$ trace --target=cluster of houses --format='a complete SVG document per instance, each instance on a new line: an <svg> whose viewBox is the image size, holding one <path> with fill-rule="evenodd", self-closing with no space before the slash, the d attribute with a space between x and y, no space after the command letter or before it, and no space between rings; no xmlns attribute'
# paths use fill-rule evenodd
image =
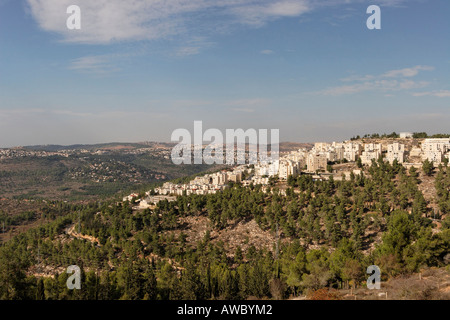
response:
<svg viewBox="0 0 450 320"><path fill-rule="evenodd" d="M333 163L345 161L350 162L354 162L360 159L363 165L370 165L373 160L377 160L381 157L386 161L392 164L396 161L401 164L406 164L406 159L408 155L410 159L417 158L422 161L427 160L437 166L445 160L450 158L450 138L444 138L442 139L425 139L422 143L421 147L408 147L403 143L397 141L389 143L364 143L357 141L348 141L341 143L334 142L330 143L321 142L315 143L311 150L301 149L292 152L271 163L256 163L253 178L269 177L276 176L285 180L291 175L295 176L303 172L314 173L318 171L326 171L328 163ZM407 165L413 165L420 166L421 163L410 163Z"/></svg>
<svg viewBox="0 0 450 320"><path fill-rule="evenodd" d="M428 160L437 166L450 157L450 137L441 139L424 139L420 145L400 143L406 141L387 141L383 143L365 143L358 141L348 141L341 143L329 143L321 142L315 143L313 148L309 150L303 148L289 153L272 162L259 162L254 165L240 165L230 170L223 170L215 173L199 176L185 184L176 184L167 182L154 190L157 195L151 198L149 191L145 199L139 201L141 206L148 206L154 204L163 199L174 200L176 195L205 194L212 194L223 190L228 187L229 182L241 183L245 186L260 184L264 186L268 185L270 177L277 177L285 181L290 176L297 176L302 172L314 174L320 171L326 171L329 163L344 162L354 162L361 158L362 165L370 165L373 160L377 160L381 157L391 164L395 161L406 166L421 166L421 161ZM406 158L415 159L417 163L407 163ZM130 200L138 195L133 194L123 199ZM347 176L351 172L342 172ZM356 174L359 170L351 171ZM402 138L410 138L406 136Z"/></svg>
<svg viewBox="0 0 450 320"><path fill-rule="evenodd" d="M446 159L450 159L450 138L444 138L442 139L426 139L422 144L422 160L428 159L426 160L431 161L436 165L438 165Z"/></svg>
<svg viewBox="0 0 450 320"><path fill-rule="evenodd" d="M144 198L139 198L139 194L135 193L131 193L130 195L124 197L123 200L124 202L127 201L131 202L133 199L135 202L135 209L142 209L151 208L151 207L156 205L158 202L166 200L170 202L176 200L176 196L166 195L152 195L150 191L146 191Z"/></svg>
<svg viewBox="0 0 450 320"><path fill-rule="evenodd" d="M16 147L14 148L0 149L0 160L7 159L26 157L41 157L39 158L57 156L68 157L71 153L66 150L51 152L52 151L26 149L22 147Z"/></svg>
<svg viewBox="0 0 450 320"><path fill-rule="evenodd" d="M292 152L283 156L277 161L270 163L258 163L255 167L255 176L261 177L266 176L277 176L281 179L286 180L291 175L296 176L302 172L306 172L313 173L326 170L328 164L345 160L349 162L355 162L359 156L364 163L370 164L372 159L377 159L381 154L381 145L368 144L366 145L356 142L333 143L317 142L311 150L303 148ZM395 157L394 153L391 157ZM398 158L403 161L401 157Z"/></svg>
<svg viewBox="0 0 450 320"><path fill-rule="evenodd" d="M240 166L236 167L231 171L224 170L214 173L196 177L187 184L176 184L169 182L164 183L161 187L155 188L155 192L161 195L166 195L170 194L177 195L184 195L197 194L201 195L208 194L213 194L219 191L221 191L228 187L229 182L240 183L242 180L243 174L249 170L245 164Z"/></svg>

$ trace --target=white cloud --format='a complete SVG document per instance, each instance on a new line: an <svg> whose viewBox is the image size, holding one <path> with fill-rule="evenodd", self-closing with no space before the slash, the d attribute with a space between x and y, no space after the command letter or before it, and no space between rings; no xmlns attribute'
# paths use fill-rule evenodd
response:
<svg viewBox="0 0 450 320"><path fill-rule="evenodd" d="M142 50L138 48L134 50L127 52L97 55L93 55L85 56L74 59L71 60L69 64L68 69L82 73L86 73L99 75L103 75L107 74L121 70L121 65L129 58L138 56L143 54Z"/></svg>
<svg viewBox="0 0 450 320"><path fill-rule="evenodd" d="M170 19L176 15L198 9L199 1L195 0L191 1L159 1L155 0L147 1L142 0L132 1L110 0L98 0L94 1L84 0L77 1L77 5L81 8L81 30L67 30L66 21L69 16L66 12L67 7L73 4L73 0L27 0L33 16L41 28L47 31L55 32L62 35L65 41L81 43L109 43L117 41L132 40L155 39L177 33L180 23L179 19Z"/></svg>
<svg viewBox="0 0 450 320"><path fill-rule="evenodd" d="M429 85L429 82L423 81L418 81L404 80L400 81L396 80L379 80L375 81L370 81L351 85L332 87L318 92L325 95L338 95L351 94L368 91L383 91L381 92L398 91L416 89L425 87Z"/></svg>
<svg viewBox="0 0 450 320"><path fill-rule="evenodd" d="M423 88L429 85L429 82L425 81L416 81L409 79L418 75L420 71L429 71L434 70L434 67L428 66L416 66L414 67L401 69L391 70L379 75L370 75L360 76L354 75L340 80L344 82L352 82L353 84L346 85L327 88L317 93L328 95L337 95L352 94L367 91L381 91L383 92L409 90L414 89Z"/></svg>
<svg viewBox="0 0 450 320"><path fill-rule="evenodd" d="M428 66L415 66L415 67L389 71L382 75L382 77L388 78L403 77L412 77L416 76L419 72L420 71L430 71L434 70L434 67Z"/></svg>
<svg viewBox="0 0 450 320"><path fill-rule="evenodd" d="M264 49L266 50L263 50L259 53L266 55L270 55L274 53L275 52L269 49Z"/></svg>
<svg viewBox="0 0 450 320"><path fill-rule="evenodd" d="M413 96L419 97L424 96L431 96L443 98L444 97L450 97L450 90L439 90L441 91L437 91L419 92L413 93Z"/></svg>
<svg viewBox="0 0 450 320"><path fill-rule="evenodd" d="M375 79L375 76L371 75L360 76L356 75L353 75L348 77L340 79L341 81L346 82L364 81L367 81Z"/></svg>
<svg viewBox="0 0 450 320"><path fill-rule="evenodd" d="M219 25L221 21L232 19L241 24L256 24L261 25L278 18L299 16L309 10L308 0L234 0L222 1L200 0L136 0L132 1L114 0L78 0L76 4L81 8L81 30L67 30L66 21L69 16L66 12L67 7L73 4L73 0L27 0L32 15L43 30L57 33L63 36L63 40L69 42L93 44L106 44L114 42L147 40L167 38L183 34L191 34L191 31L215 29L209 27L213 24ZM202 19L206 14L210 19Z"/></svg>
<svg viewBox="0 0 450 320"><path fill-rule="evenodd" d="M259 26L263 25L268 21L283 17L297 17L313 9L309 1L305 0L298 0L296 1L245 1L240 5L230 8L231 12L238 17L241 23L250 25Z"/></svg>
<svg viewBox="0 0 450 320"><path fill-rule="evenodd" d="M117 42L162 39L173 39L180 35L197 36L209 36L215 32L220 32L241 25L262 26L271 21L285 17L298 17L311 11L325 7L367 2L366 0L131 0L79 0L75 1L71 0L26 0L32 16L43 30L56 33L62 36L62 40L67 42L91 44L107 44ZM67 30L66 21L69 16L66 12L68 6L77 4L81 9L81 30ZM405 2L405 0L380 0L380 5L387 6L395 6ZM180 50L189 54L197 52L195 48L187 46L185 50Z"/></svg>
<svg viewBox="0 0 450 320"><path fill-rule="evenodd" d="M376 79L389 78L400 78L413 77L419 74L420 71L431 71L435 69L434 67L430 66L424 66L418 65L420 66L416 66L409 68L400 69L392 70L388 71L380 75L367 75L363 76L353 75L340 80L346 82L363 81L368 81Z"/></svg>
<svg viewBox="0 0 450 320"><path fill-rule="evenodd" d="M183 45L176 50L175 55L181 57L199 54L203 48L204 49L213 46L214 44L213 42L207 41L205 37L195 37L191 39L190 38L187 42L186 40Z"/></svg>
<svg viewBox="0 0 450 320"><path fill-rule="evenodd" d="M103 74L110 73L119 69L113 65L111 56L103 55L97 56L87 56L78 58L72 60L68 68L68 69L84 73Z"/></svg>

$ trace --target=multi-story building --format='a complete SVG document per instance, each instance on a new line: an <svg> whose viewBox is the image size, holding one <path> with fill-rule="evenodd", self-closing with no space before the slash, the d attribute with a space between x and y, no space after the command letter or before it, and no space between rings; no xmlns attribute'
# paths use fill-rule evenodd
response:
<svg viewBox="0 0 450 320"><path fill-rule="evenodd" d="M357 157L361 154L361 145L358 143L349 142L344 144L344 158L349 161L356 161Z"/></svg>
<svg viewBox="0 0 450 320"><path fill-rule="evenodd" d="M304 168L306 165L306 160L308 153L305 149L298 149L300 150L296 151L290 153L284 157L285 159L290 160L297 163L300 170Z"/></svg>
<svg viewBox="0 0 450 320"><path fill-rule="evenodd" d="M334 162L338 160L338 157L336 152L332 150L324 152L325 155L327 159L327 161Z"/></svg>
<svg viewBox="0 0 450 320"><path fill-rule="evenodd" d="M361 160L362 164L370 165L372 163L372 159L376 160L381 156L382 152L382 148L381 144L375 144L371 143L373 144L365 144L365 150L360 157L361 157Z"/></svg>
<svg viewBox="0 0 450 320"><path fill-rule="evenodd" d="M344 159L344 157L345 149L343 145L339 145L341 146L336 146L334 147L334 151L336 155L336 161L340 161Z"/></svg>
<svg viewBox="0 0 450 320"><path fill-rule="evenodd" d="M318 170L326 170L327 164L327 159L325 154L316 153L312 153L308 155L307 162L307 170L310 172L314 172Z"/></svg>
<svg viewBox="0 0 450 320"><path fill-rule="evenodd" d="M229 175L228 180L236 183L241 182L242 178L242 173L238 172L234 172Z"/></svg>
<svg viewBox="0 0 450 320"><path fill-rule="evenodd" d="M386 160L391 164L396 160L400 163L404 163L405 145L396 142L387 146L387 153Z"/></svg>
<svg viewBox="0 0 450 320"><path fill-rule="evenodd" d="M331 146L331 144L323 142L316 142L314 145L314 150L312 151L319 153L328 151Z"/></svg>
<svg viewBox="0 0 450 320"><path fill-rule="evenodd" d="M443 138L441 139L425 139L422 145L422 160L428 159L427 160L432 162L436 165L440 164L443 160L446 153L450 151L450 138Z"/></svg>
<svg viewBox="0 0 450 320"><path fill-rule="evenodd" d="M255 165L255 175L261 177L266 176L271 177L277 175L278 175L279 165L279 160L278 160L271 163L260 163Z"/></svg>
<svg viewBox="0 0 450 320"><path fill-rule="evenodd" d="M300 163L292 161L284 159L280 161L279 171L278 176L282 179L287 180L288 176L290 175L295 176L293 177L298 176L298 175L300 171L299 164Z"/></svg>

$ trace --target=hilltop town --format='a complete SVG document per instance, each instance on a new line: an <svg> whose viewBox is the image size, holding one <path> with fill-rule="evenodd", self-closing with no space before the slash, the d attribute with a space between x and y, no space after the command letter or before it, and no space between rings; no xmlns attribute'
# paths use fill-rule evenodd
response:
<svg viewBox="0 0 450 320"><path fill-rule="evenodd" d="M173 200L173 197L161 198L149 198L152 194L165 195L169 196L197 194L201 195L218 193L229 187L229 183L240 183L244 186L257 185L267 186L275 180L287 181L290 176L294 178L302 174L311 174L314 180L328 180L332 175L334 180L348 179L352 174L360 174L363 166L368 166L379 159L393 164L395 162L402 165L408 169L412 167L421 168L425 160L436 167L443 163L448 163L450 156L450 138L414 138L414 133L401 133L398 138L378 138L368 137L340 142L315 142L312 148L302 148L288 152L283 152L278 160L254 164L239 165L225 170L196 177L188 183L182 184L167 182L151 191L146 192L147 198L141 200L141 207L146 207L163 199ZM124 198L124 202L138 196L136 193Z"/></svg>

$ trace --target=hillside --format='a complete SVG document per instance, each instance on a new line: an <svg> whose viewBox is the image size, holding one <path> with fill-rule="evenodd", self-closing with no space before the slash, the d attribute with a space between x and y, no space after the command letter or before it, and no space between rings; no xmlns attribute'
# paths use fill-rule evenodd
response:
<svg viewBox="0 0 450 320"><path fill-rule="evenodd" d="M237 185L218 194L179 196L175 202L160 201L155 209L134 210L128 202L107 202L86 204L37 228L33 228L9 240L1 250L0 261L0 284L11 280L11 270L21 269L15 276L16 291L6 291L0 285L0 297L5 298L35 296L37 290L43 290L41 296L47 299L117 299L121 298L140 299L246 299L250 297L280 299L311 294L326 287L338 290L364 290L367 266L375 264L382 270L382 281L389 283L400 276L406 276L433 268L449 268L450 220L448 215L450 184L450 168L442 168L433 174L440 212L435 221L430 219L432 206L421 191L421 175L414 169L406 170L403 166L379 162L365 169L364 173L343 181L314 181L309 174L290 180L285 196L279 194L277 185L269 192L263 192L260 186L245 188ZM67 276L62 270L73 264L79 265L85 272L84 291L74 292L58 287L55 283L64 283Z"/></svg>
<svg viewBox="0 0 450 320"><path fill-rule="evenodd" d="M171 149L149 150L139 151L135 149L119 148L112 151L103 149L82 153L72 150L60 155L17 156L7 157L0 160L0 193L4 198L72 200L87 200L102 197L108 197L125 192L130 189L136 189L138 185L148 186L153 183L157 183L202 172L213 167L206 165L174 165L169 157Z"/></svg>

